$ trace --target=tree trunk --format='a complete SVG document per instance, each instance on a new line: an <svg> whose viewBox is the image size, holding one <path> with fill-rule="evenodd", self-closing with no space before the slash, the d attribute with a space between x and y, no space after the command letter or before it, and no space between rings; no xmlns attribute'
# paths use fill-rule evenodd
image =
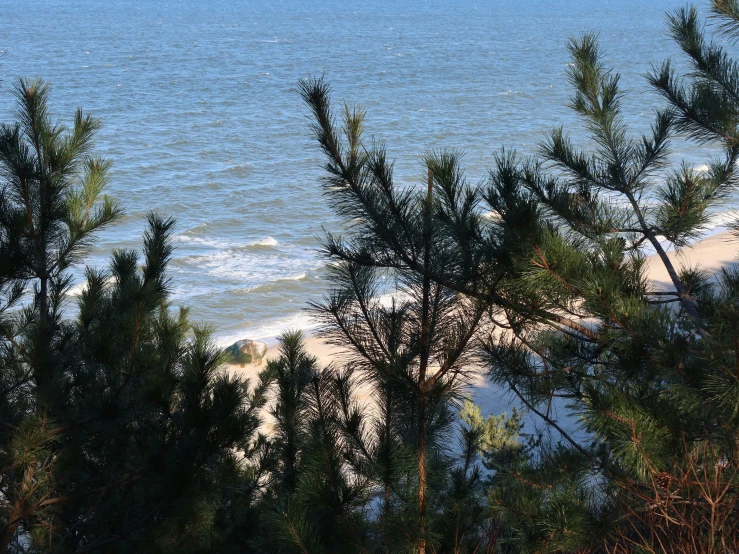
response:
<svg viewBox="0 0 739 554"><path fill-rule="evenodd" d="M425 521L427 480L426 475L426 439L425 435L426 419L426 375L428 366L430 350L429 323L431 298L431 283L429 275L430 262L433 171L429 168L426 212L424 220L424 272L422 296L422 319L421 324L419 376L418 425L418 488L419 533L418 554L426 554L426 534Z"/></svg>
<svg viewBox="0 0 739 554"><path fill-rule="evenodd" d="M418 501L420 536L418 546L418 554L426 554L426 546L425 537L426 533L425 524L426 498L426 489L427 485L426 480L426 448L425 433L426 401L425 396L422 395L419 401L419 406L418 422L419 426L418 451Z"/></svg>
<svg viewBox="0 0 739 554"><path fill-rule="evenodd" d="M39 321L37 349L35 359L33 363L34 367L34 374L37 390L37 408L40 415L46 415L51 403L49 396L49 384L51 371L49 362L50 360L50 345L48 311L48 279L44 277L40 278L39 295Z"/></svg>
<svg viewBox="0 0 739 554"><path fill-rule="evenodd" d="M39 269L39 334L41 356L37 357L35 373L40 408L45 411L49 406L49 400L47 396L49 376L49 348L50 344L48 324L49 306L48 290L49 272L47 229L46 221L47 211L47 187L50 181L43 175L40 180L39 197L40 210L37 220L38 245L41 256L41 265ZM44 157L37 140L37 154L39 161L43 166Z"/></svg>
<svg viewBox="0 0 739 554"><path fill-rule="evenodd" d="M7 552L9 545L14 537L21 520L27 514L23 514L26 510L26 496L32 484L34 471L31 467L27 467L24 471L21 487L8 519L9 523L5 528L0 539L0 552Z"/></svg>
<svg viewBox="0 0 739 554"><path fill-rule="evenodd" d="M13 509L10 515L10 519L11 523L6 527L0 539L0 552L8 552L8 547L14 536L20 521L20 513L17 502L13 507Z"/></svg>
<svg viewBox="0 0 739 554"><path fill-rule="evenodd" d="M383 522L384 536L383 538L385 554L392 553L389 533L390 529L391 495L391 488L392 474L388 465L390 460L386 459L386 464L383 470L384 500L383 511ZM385 411L384 434L385 447L390 457L393 454L390 452L391 438L392 411L390 393L386 385L385 388Z"/></svg>
<svg viewBox="0 0 739 554"><path fill-rule="evenodd" d="M40 279L39 298L40 322L42 329L46 327L47 322L48 318L48 280L45 276Z"/></svg>

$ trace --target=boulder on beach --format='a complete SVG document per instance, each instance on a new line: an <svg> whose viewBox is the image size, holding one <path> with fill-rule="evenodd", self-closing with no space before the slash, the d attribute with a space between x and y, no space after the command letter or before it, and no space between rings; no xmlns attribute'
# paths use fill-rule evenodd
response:
<svg viewBox="0 0 739 554"><path fill-rule="evenodd" d="M244 368L246 364L261 365L263 359L266 354L268 346L263 342L246 339L236 341L236 342L229 347L225 349L231 363L237 363Z"/></svg>

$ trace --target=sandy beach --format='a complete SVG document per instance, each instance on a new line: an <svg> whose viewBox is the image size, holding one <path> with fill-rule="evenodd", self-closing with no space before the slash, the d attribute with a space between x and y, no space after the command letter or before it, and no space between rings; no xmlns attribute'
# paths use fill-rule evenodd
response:
<svg viewBox="0 0 739 554"><path fill-rule="evenodd" d="M739 238L731 232L726 231L701 240L689 248L684 249L679 252L668 252L668 256L672 261L676 268L698 268L710 274L714 274L722 268L737 262L739 255ZM670 290L671 285L669 277L663 264L657 256L653 255L648 258L648 272L651 280L654 284L656 290Z"/></svg>
<svg viewBox="0 0 739 554"><path fill-rule="evenodd" d="M739 257L739 239L733 233L726 231L702 240L679 252L671 251L667 254L677 269L685 267L701 269L713 275L722 268L735 263ZM469 392L472 400L481 407L483 415L496 414L510 411L512 405L518 407L518 403L512 403L512 396L487 382L482 373L475 375ZM341 364L344 353L342 349L325 343L321 338L306 334L305 345L309 353L317 358L320 365L325 366L332 362ZM658 256L654 255L647 258L647 269L655 291L672 290L667 271ZM230 372L236 372L253 380L264 367L264 363L260 366L247 365L243 368L237 365L226 366ZM277 358L280 354L276 340L271 340L266 356L266 360ZM265 421L265 429L269 429L269 421Z"/></svg>

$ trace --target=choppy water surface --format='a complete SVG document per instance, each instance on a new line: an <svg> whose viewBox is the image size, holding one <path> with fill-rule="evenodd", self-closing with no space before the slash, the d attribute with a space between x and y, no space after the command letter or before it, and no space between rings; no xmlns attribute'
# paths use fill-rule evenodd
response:
<svg viewBox="0 0 739 554"><path fill-rule="evenodd" d="M451 146L464 151L471 182L481 179L502 144L528 153L547 129L562 124L580 130L566 104L570 92L566 83L566 39L584 30L596 30L631 94L625 105L637 130L646 130L651 109L661 102L647 87L642 74L677 51L664 32L663 11L683 5L683 0L532 0L520 3L503 0L284 1L270 0L171 1L3 0L0 12L0 120L7 122L13 113L12 80L19 76L40 76L53 83L52 108L55 115L68 122L77 105L103 119L97 151L115 162L109 192L123 203L128 215L102 236L93 253L92 264L102 264L115 247L139 247L147 210L158 210L177 217L176 251L172 271L176 302L190 306L193 318L213 324L222 343L242 336L273 336L286 327L306 325L301 307L324 292L323 261L316 252L321 227L338 227L319 191L322 158L309 136L307 115L294 88L299 78L324 74L333 83L335 102L358 102L368 110L368 133L387 142L399 180L412 183L421 172L420 158L426 149ZM697 164L702 160L694 148L677 145L677 152Z"/></svg>

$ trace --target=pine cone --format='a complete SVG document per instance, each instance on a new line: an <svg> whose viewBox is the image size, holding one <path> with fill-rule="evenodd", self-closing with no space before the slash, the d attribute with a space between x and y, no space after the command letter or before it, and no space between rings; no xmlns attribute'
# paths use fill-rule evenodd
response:
<svg viewBox="0 0 739 554"><path fill-rule="evenodd" d="M669 490L672 479L672 475L667 472L662 472L656 477L656 482L657 486L664 490Z"/></svg>

